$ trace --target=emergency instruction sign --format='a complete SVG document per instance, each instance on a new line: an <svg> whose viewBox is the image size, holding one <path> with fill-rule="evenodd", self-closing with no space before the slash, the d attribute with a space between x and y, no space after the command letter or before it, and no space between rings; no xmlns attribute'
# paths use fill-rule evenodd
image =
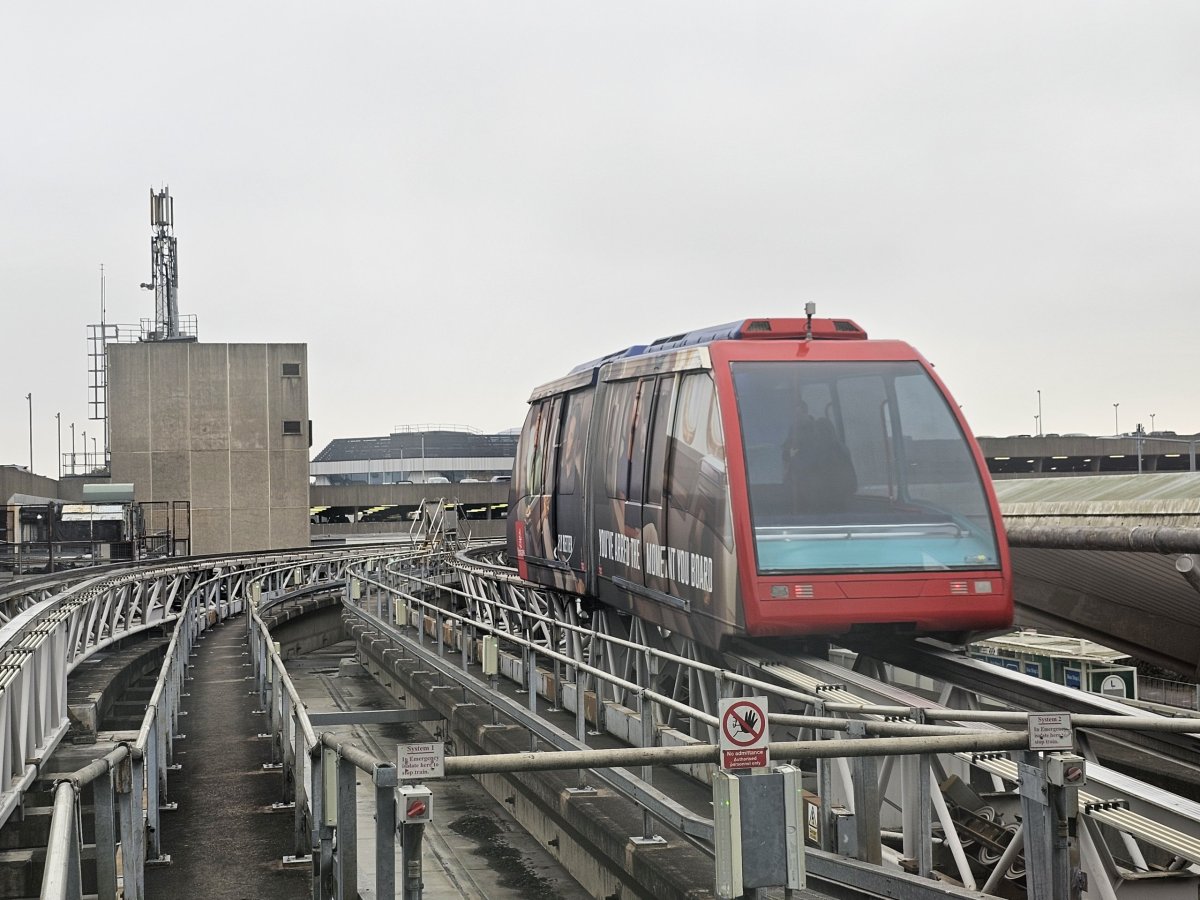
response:
<svg viewBox="0 0 1200 900"><path fill-rule="evenodd" d="M767 767L769 761L769 735L767 713L767 697L750 697L721 700L719 706L720 730L720 767L727 771Z"/></svg>
<svg viewBox="0 0 1200 900"><path fill-rule="evenodd" d="M398 745L398 770L397 775L400 780L439 778L444 776L444 742L429 742L423 743Z"/></svg>
<svg viewBox="0 0 1200 900"><path fill-rule="evenodd" d="M1028 713L1029 750L1034 751L1055 751L1072 750L1074 746L1074 737L1070 714L1066 712L1056 713Z"/></svg>

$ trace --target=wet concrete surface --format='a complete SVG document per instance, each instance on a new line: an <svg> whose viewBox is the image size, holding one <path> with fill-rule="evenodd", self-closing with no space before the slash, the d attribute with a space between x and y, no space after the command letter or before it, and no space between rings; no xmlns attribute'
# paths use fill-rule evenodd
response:
<svg viewBox="0 0 1200 900"><path fill-rule="evenodd" d="M198 645L182 706L188 715L180 720L180 729L188 736L175 744L174 762L183 765L180 771L170 773L167 800L179 803L179 810L162 813L162 847L172 863L146 869L146 890L148 898L215 898L231 900L284 900L310 897L310 872L306 866L284 868L281 860L292 851L292 812L272 812L271 804L280 799L280 772L261 768L270 761L270 743L256 735L266 727L263 716L253 714L258 705L248 667L245 616L238 616L210 630Z"/></svg>

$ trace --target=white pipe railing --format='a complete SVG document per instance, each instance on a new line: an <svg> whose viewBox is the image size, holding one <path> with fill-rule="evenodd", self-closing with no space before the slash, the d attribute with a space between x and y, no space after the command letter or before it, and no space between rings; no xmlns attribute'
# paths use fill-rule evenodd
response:
<svg viewBox="0 0 1200 900"><path fill-rule="evenodd" d="M92 783L97 805L97 896L103 900L143 900L145 863L162 857L159 810L166 802L167 782L189 658L201 632L246 608L248 579L313 582L343 571L350 560L379 553L375 547L209 559L93 578L29 607L0 628L0 649L7 664L0 672L0 773L8 789L0 794L0 825L38 774L36 765L12 772L17 760L45 760L67 730L66 674L99 649L148 629L174 623L172 638L136 739L60 782L57 789L41 897L79 897L80 843L79 789ZM304 716L301 731L308 747L318 742ZM118 843L123 867L119 874L114 863ZM302 703L290 706L303 716Z"/></svg>

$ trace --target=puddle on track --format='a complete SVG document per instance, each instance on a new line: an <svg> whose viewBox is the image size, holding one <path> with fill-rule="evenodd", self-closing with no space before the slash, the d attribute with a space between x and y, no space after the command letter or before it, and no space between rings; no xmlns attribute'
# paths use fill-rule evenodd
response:
<svg viewBox="0 0 1200 900"><path fill-rule="evenodd" d="M520 852L509 845L504 839L504 830L498 826L493 818L482 815L465 815L450 823L449 828L460 835L474 840L479 844L473 852L487 860L491 869L499 875L499 886L519 891L530 900L561 900L562 896L549 881L532 871Z"/></svg>

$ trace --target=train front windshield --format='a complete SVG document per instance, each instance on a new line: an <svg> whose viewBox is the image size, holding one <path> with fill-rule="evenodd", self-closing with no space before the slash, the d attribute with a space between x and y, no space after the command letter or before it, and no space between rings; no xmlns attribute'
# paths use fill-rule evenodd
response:
<svg viewBox="0 0 1200 900"><path fill-rule="evenodd" d="M968 442L936 384L917 362L786 362L733 362L732 371L740 418L758 566L761 573L873 571L914 571L999 568L999 553L986 493Z"/></svg>

